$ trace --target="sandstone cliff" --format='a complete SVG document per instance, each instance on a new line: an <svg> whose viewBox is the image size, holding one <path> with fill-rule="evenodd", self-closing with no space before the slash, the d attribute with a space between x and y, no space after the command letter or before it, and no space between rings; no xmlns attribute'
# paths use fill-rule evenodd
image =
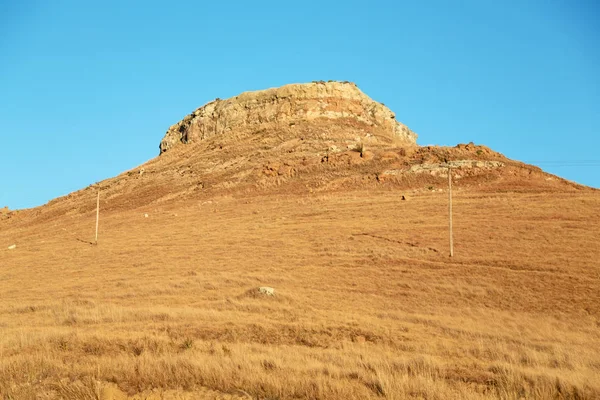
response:
<svg viewBox="0 0 600 400"><path fill-rule="evenodd" d="M321 82L305 84L292 84L272 89L243 93L235 97L224 100L217 99L199 108L178 123L170 127L160 144L160 154L178 145L204 140L215 136L232 134L238 137L264 131L268 129L285 129L295 126L327 121L336 122L340 121L351 122L355 129L347 135L355 135L362 130L367 135L405 143L409 145L416 144L417 135L396 119L394 113L384 105L373 100L362 92L355 84L347 82Z"/></svg>

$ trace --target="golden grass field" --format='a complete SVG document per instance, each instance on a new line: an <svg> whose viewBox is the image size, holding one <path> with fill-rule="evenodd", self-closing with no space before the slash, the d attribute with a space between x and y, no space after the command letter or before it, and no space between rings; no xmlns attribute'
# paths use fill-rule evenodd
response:
<svg viewBox="0 0 600 400"><path fill-rule="evenodd" d="M600 193L590 190L498 192L456 188L454 200L455 258L448 258L447 193L435 191L399 191L386 187L313 193L277 191L251 195L225 195L101 211L99 245L86 244L94 238L95 210L47 217L26 216L0 221L0 397L7 399L341 399L521 399L600 399ZM275 287L275 297L257 295L259 285Z"/></svg>

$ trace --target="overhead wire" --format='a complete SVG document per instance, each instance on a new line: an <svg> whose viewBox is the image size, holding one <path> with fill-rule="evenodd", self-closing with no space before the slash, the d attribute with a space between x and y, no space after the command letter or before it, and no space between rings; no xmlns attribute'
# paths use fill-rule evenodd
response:
<svg viewBox="0 0 600 400"><path fill-rule="evenodd" d="M542 166L557 167L600 167L600 160L554 160L552 161L525 161L529 164Z"/></svg>

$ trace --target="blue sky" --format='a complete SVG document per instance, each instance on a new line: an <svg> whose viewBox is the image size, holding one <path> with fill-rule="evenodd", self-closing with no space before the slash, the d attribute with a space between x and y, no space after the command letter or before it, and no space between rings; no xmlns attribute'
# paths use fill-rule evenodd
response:
<svg viewBox="0 0 600 400"><path fill-rule="evenodd" d="M158 155L158 145L167 128L194 109L215 98L226 98L245 91L316 80L347 80L356 82L365 93L390 107L404 123L419 134L419 144L453 145L471 141L489 146L511 158L540 165L545 170L581 183L600 188L600 7L592 0L564 0L350 1L172 1L0 1L0 138L2 143L0 205L16 209L36 206L141 164Z"/></svg>

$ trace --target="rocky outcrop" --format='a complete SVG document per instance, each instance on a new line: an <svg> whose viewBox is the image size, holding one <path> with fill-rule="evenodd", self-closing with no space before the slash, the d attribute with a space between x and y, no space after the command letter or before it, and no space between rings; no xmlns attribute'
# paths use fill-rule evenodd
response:
<svg viewBox="0 0 600 400"><path fill-rule="evenodd" d="M486 170L499 168L504 166L505 163L498 161L465 160L456 160L454 161L450 161L446 163L437 163L431 164L427 163L414 165L410 166L409 172L414 173L428 173L434 175L443 175L447 176L448 166L455 170L474 169Z"/></svg>
<svg viewBox="0 0 600 400"><path fill-rule="evenodd" d="M442 163L426 163L414 164L408 168L396 169L390 169L379 174L378 179L382 181L394 176L398 176L404 174L427 174L438 177L448 177L448 167L452 167L454 179L458 179L469 176L479 175L497 169L504 167L507 163L499 161L471 160L454 160Z"/></svg>
<svg viewBox="0 0 600 400"><path fill-rule="evenodd" d="M384 105L373 100L363 93L355 84L347 82L315 82L306 84L293 84L266 90L243 93L235 97L224 100L217 99L199 108L178 123L170 127L160 144L160 154L178 145L202 140L219 135L235 134L237 136L252 134L270 128L292 127L297 124L307 124L319 120L350 120L353 124L362 126L369 131L388 139L416 145L417 135L397 120L394 113Z"/></svg>

